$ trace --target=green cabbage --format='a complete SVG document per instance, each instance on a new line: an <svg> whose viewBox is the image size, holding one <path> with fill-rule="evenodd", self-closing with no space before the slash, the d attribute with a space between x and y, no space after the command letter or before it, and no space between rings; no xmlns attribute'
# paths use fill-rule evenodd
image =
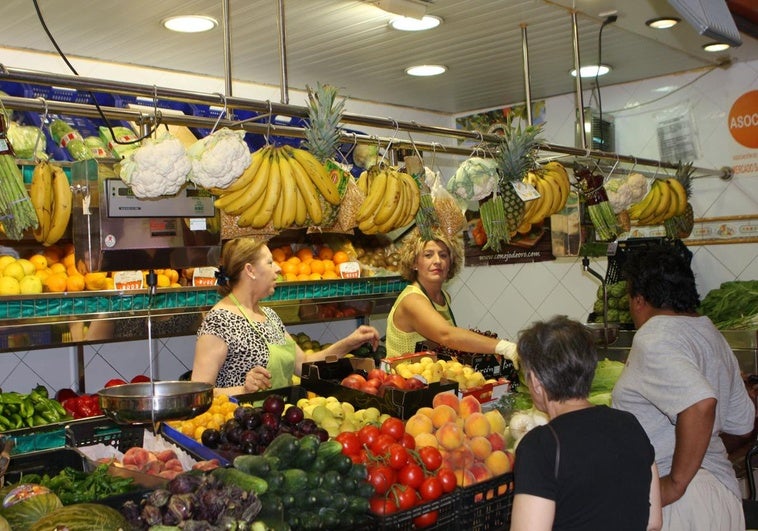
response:
<svg viewBox="0 0 758 531"><path fill-rule="evenodd" d="M591 386L590 395L601 393L610 393L621 374L624 368L624 363L610 360L606 358L599 361L597 365L596 370Z"/></svg>

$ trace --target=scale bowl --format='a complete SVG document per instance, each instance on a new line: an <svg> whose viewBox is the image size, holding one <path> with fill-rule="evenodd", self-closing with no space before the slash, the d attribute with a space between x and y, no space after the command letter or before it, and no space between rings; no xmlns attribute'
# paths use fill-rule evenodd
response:
<svg viewBox="0 0 758 531"><path fill-rule="evenodd" d="M619 333L619 323L609 323L605 324L596 322L594 323L585 323L584 325L592 334L596 344L599 345L609 345L614 343L618 339Z"/></svg>
<svg viewBox="0 0 758 531"><path fill-rule="evenodd" d="M208 410L213 402L213 386L208 383L180 381L159 381L119 385L103 389L98 392L100 406L104 414L116 422L122 424L133 424L152 423L153 421L182 420L191 418Z"/></svg>

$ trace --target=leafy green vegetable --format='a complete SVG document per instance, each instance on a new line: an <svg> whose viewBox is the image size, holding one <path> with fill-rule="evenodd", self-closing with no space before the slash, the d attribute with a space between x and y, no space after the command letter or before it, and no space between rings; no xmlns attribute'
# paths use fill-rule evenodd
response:
<svg viewBox="0 0 758 531"><path fill-rule="evenodd" d="M619 378L624 368L624 363L610 360L606 358L599 361L596 370L591 386L590 394L607 393L611 392L616 382Z"/></svg>
<svg viewBox="0 0 758 531"><path fill-rule="evenodd" d="M133 484L133 479L115 476L108 473L108 464L100 464L91 472L83 472L67 466L55 476L31 474L23 475L22 483L36 483L48 488L58 496L64 505L101 500L107 497L128 492L136 488Z"/></svg>
<svg viewBox="0 0 758 531"><path fill-rule="evenodd" d="M700 313L709 317L719 329L725 329L758 328L758 280L742 281L734 281L723 282L720 287L709 292L703 299L699 308Z"/></svg>

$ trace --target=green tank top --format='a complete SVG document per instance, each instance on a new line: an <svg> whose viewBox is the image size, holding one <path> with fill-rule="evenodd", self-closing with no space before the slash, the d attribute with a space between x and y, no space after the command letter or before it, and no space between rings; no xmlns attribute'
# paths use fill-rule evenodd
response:
<svg viewBox="0 0 758 531"><path fill-rule="evenodd" d="M416 344L427 339L417 332L405 332L397 328L394 324L394 314L395 310L403 299L408 295L413 293L422 295L428 298L424 292L417 286L412 284L407 286L397 298L393 306L388 315L386 330L386 342L387 358L395 357L415 352ZM446 301L446 305L439 305L429 299L436 310L450 323L454 325L454 321L449 304L449 297L447 293L443 291Z"/></svg>

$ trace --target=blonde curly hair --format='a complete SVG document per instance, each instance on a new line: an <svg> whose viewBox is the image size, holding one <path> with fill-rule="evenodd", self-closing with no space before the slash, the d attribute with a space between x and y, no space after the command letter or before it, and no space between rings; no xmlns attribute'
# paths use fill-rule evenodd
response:
<svg viewBox="0 0 758 531"><path fill-rule="evenodd" d="M433 230L431 239L424 239L418 229L414 228L411 232L407 234L403 240L403 244L399 252L399 258L398 269L402 277L410 282L416 282L418 273L415 267L418 256L422 253L427 242L434 241L445 246L450 254L450 266L446 280L451 280L459 272L463 262L463 243L460 237L452 239L446 232L438 230Z"/></svg>

